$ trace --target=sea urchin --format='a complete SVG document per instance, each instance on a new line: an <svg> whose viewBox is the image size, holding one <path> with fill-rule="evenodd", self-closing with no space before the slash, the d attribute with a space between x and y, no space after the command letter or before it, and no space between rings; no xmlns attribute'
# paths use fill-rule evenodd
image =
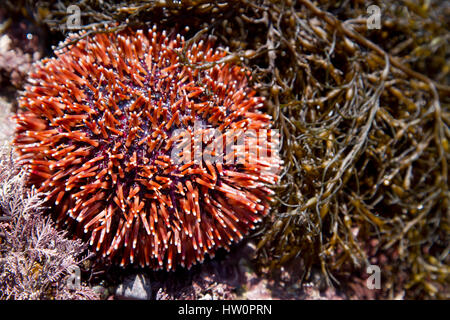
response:
<svg viewBox="0 0 450 320"><path fill-rule="evenodd" d="M276 134L270 127L270 117L258 110L264 103L247 84L248 74L244 68L218 61L226 55L225 50L213 47L215 42L209 38L188 45L180 34L159 32L154 28L147 31L126 31L85 37L74 44L69 43L74 37L68 37L66 49L56 51L56 57L42 60L37 66L20 101L23 111L16 116L17 128L14 142L20 156L18 161L27 169L29 182L47 194L47 201L58 224L73 231L75 235L88 238L93 249L105 259L125 265L132 263L170 270L179 264L188 267L203 260L206 253L213 255L217 249L239 240L268 212L271 191L267 186L276 183L280 161L277 153ZM210 68L199 68L206 63L210 63Z"/></svg>

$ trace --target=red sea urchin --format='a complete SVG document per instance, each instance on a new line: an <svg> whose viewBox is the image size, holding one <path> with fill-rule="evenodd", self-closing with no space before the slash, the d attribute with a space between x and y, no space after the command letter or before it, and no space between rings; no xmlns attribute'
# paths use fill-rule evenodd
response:
<svg viewBox="0 0 450 320"><path fill-rule="evenodd" d="M226 53L220 48L214 49L212 39L206 39L188 45L178 33L170 36L153 28L146 32L129 30L114 34L96 34L56 52L56 57L42 60L30 77L30 83L20 101L23 112L16 116L17 127L15 141L20 163L27 169L29 182L47 194L47 200L59 225L71 229L77 236L90 238L90 244L103 258L125 265L136 262L157 269L165 267L169 270L178 264L188 267L203 260L206 253L213 255L216 250L242 238L268 212L271 190L266 186L276 183L281 162L278 157L275 131L270 129L270 117L258 111L264 102L247 84L247 74L242 67L218 62ZM201 63L217 62L212 68L195 68ZM183 53L189 61L188 65L181 63ZM247 137L244 144L235 143L243 136ZM261 144L263 134L268 138Z"/></svg>

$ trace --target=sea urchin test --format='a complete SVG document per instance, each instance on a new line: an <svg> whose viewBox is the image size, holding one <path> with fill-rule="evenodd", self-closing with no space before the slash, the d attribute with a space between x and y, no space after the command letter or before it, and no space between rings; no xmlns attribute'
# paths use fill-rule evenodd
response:
<svg viewBox="0 0 450 320"><path fill-rule="evenodd" d="M259 111L264 102L248 84L248 72L243 67L219 61L227 54L209 38L188 44L180 34L161 32L154 29L92 35L71 44L76 34L66 40L67 47L55 52L55 57L41 60L29 79L29 84L19 102L21 110L16 117L17 127L14 143L19 156L18 161L27 171L29 183L45 194L48 207L59 226L86 240L99 257L122 266L135 263L157 269L172 269L178 265L189 267L204 260L206 254L213 256L218 248L226 248L240 240L268 213L272 192L269 187L277 182L281 162L278 156L277 134L271 127L271 117Z"/></svg>

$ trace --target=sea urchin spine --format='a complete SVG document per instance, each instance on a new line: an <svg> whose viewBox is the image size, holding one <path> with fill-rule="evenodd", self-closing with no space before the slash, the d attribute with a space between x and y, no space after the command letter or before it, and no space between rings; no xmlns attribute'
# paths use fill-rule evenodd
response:
<svg viewBox="0 0 450 320"><path fill-rule="evenodd" d="M203 260L206 253L213 255L216 250L242 238L268 211L271 191L267 186L276 183L280 161L276 151L276 133L270 129L270 117L258 111L264 102L247 84L247 74L243 67L217 62L226 55L224 50L214 48L212 39L205 39L187 46L182 35L156 31L155 27L147 31L125 31L114 34L100 34L82 39L56 52L56 57L42 60L30 77L30 83L20 101L23 112L16 116L17 128L14 142L20 155L19 161L27 169L29 182L47 194L47 199L58 224L72 230L80 237L89 237L92 248L104 258L125 265L138 262L142 266L171 269L178 264L188 267ZM234 145L236 133L249 132L245 145ZM210 68L196 68L202 63L214 63ZM260 144L261 132L267 137L267 143ZM199 149L205 150L202 157L197 157ZM189 64L180 62L184 54ZM187 138L195 143L186 145ZM240 155L245 161L235 161ZM210 148L212 144L220 147Z"/></svg>

